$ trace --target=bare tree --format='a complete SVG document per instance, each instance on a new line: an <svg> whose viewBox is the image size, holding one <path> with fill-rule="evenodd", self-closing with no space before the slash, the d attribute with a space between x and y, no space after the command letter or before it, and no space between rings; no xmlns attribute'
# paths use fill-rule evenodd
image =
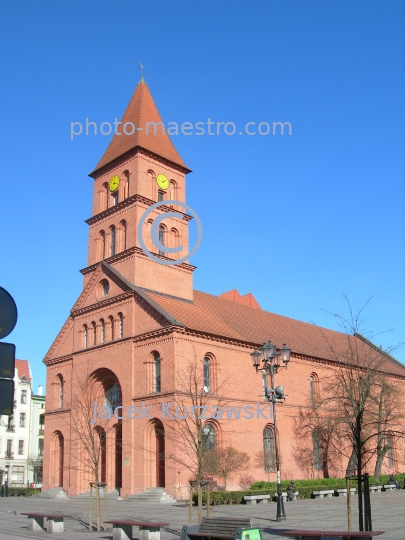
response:
<svg viewBox="0 0 405 540"><path fill-rule="evenodd" d="M225 491L227 486L227 481L232 478L238 473L244 471L250 467L250 457L248 453L243 451L239 451L232 447L218 448L213 449L206 453L204 460L204 467L207 471L215 474L222 478L224 482Z"/></svg>
<svg viewBox="0 0 405 540"><path fill-rule="evenodd" d="M367 302L357 314L353 313L349 301L345 298L349 308L349 318L335 315L342 330L340 334L326 333L323 329L319 329L323 336L333 363L323 385L324 396L320 405L318 414L323 423L329 418L334 430L340 435L336 447L349 458L347 473L357 472L359 503L359 528L363 531L363 513L361 493L362 471L375 455L380 463L387 450L385 442L394 438L403 438L404 403L396 389L395 377L387 375L396 360L376 346L361 334L362 314ZM397 400L388 400L386 396L396 394ZM344 444L345 439L349 444Z"/></svg>
<svg viewBox="0 0 405 540"><path fill-rule="evenodd" d="M201 523L202 515L202 494L201 483L203 479L205 455L209 452L216 441L212 441L212 433L205 426L207 418L204 411L215 409L215 406L220 407L221 399L219 393L224 384L216 385L215 394L211 393L204 380L203 362L194 355L194 359L189 361L185 368L176 372L176 388L173 398L172 414L173 418L166 423L167 431L167 437L172 439L175 444L175 451L166 457L184 466L190 471L191 475L197 481L198 503L198 519ZM210 404L214 405L211 409Z"/></svg>
<svg viewBox="0 0 405 540"><path fill-rule="evenodd" d="M117 395L112 391L107 392L102 383L94 377L92 367L88 365L82 373L73 369L72 391L69 404L71 413L68 419L71 436L71 450L74 460L70 466L76 472L89 478L89 484L94 485L96 496L96 523L97 531L100 531L100 484L105 473L105 458L108 451L107 445L109 439L107 435L114 428L118 421L113 414L116 406L120 405L120 388L111 387L116 390ZM92 502L90 497L90 511L89 528L92 529ZM104 486L105 491L108 486Z"/></svg>

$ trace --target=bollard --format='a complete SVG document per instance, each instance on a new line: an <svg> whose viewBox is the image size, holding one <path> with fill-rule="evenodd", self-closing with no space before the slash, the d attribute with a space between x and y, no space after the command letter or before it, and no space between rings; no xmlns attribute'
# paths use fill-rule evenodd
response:
<svg viewBox="0 0 405 540"><path fill-rule="evenodd" d="M8 497L8 486L5 484L2 485L1 497Z"/></svg>

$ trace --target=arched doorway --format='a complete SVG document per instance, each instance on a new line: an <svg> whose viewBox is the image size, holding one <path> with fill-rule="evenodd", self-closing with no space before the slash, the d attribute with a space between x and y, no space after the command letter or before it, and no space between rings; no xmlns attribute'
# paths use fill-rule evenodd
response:
<svg viewBox="0 0 405 540"><path fill-rule="evenodd" d="M156 487L165 487L165 448L164 427L162 423L158 419L155 423L156 452Z"/></svg>
<svg viewBox="0 0 405 540"><path fill-rule="evenodd" d="M64 437L60 431L55 431L53 437L52 451L53 461L53 481L54 487L63 487L63 479L64 457Z"/></svg>

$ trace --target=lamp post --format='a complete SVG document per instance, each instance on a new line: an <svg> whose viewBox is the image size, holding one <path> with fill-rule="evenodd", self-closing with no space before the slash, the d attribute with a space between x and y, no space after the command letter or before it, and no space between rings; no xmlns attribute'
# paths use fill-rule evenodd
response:
<svg viewBox="0 0 405 540"><path fill-rule="evenodd" d="M260 350L255 349L251 354L253 365L257 372L260 366L260 360L263 364L263 377L264 395L268 401L272 403L274 424L275 445L276 457L277 481L277 521L282 521L286 520L282 495L280 474L279 451L277 427L276 414L276 403L283 403L285 399L283 386L279 386L275 387L274 382L274 375L283 367L287 368L290 360L291 349L287 347L285 343L278 353L275 346L269 339L268 344L264 343ZM268 375L269 373L271 386L267 387ZM280 355L284 366L278 363Z"/></svg>

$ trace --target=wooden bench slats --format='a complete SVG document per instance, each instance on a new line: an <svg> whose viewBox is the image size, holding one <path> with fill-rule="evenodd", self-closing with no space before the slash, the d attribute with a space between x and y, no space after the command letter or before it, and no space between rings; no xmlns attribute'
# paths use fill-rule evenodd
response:
<svg viewBox="0 0 405 540"><path fill-rule="evenodd" d="M151 527L157 527L166 526L170 524L168 523L144 522L138 521L128 520L120 519L122 520L116 519L118 520L111 520L105 521L105 523L114 524L120 525L119 524L136 526Z"/></svg>
<svg viewBox="0 0 405 540"><path fill-rule="evenodd" d="M70 518L72 516L68 515L57 514L43 513L31 513L26 512L28 513L21 513L21 515L25 515L35 517L46 517L52 519Z"/></svg>
<svg viewBox="0 0 405 540"><path fill-rule="evenodd" d="M284 536L295 536L296 538L303 537L313 537L320 538L325 536L328 537L339 537L351 539L354 538L370 538L373 536L384 534L384 531L330 531L308 530L293 530L289 531L283 531L281 534Z"/></svg>
<svg viewBox="0 0 405 540"><path fill-rule="evenodd" d="M187 529L188 538L218 538L224 540L229 540L234 539L236 530L242 528L251 528L251 520L247 518L212 517L212 518L204 516L198 532L194 532Z"/></svg>

